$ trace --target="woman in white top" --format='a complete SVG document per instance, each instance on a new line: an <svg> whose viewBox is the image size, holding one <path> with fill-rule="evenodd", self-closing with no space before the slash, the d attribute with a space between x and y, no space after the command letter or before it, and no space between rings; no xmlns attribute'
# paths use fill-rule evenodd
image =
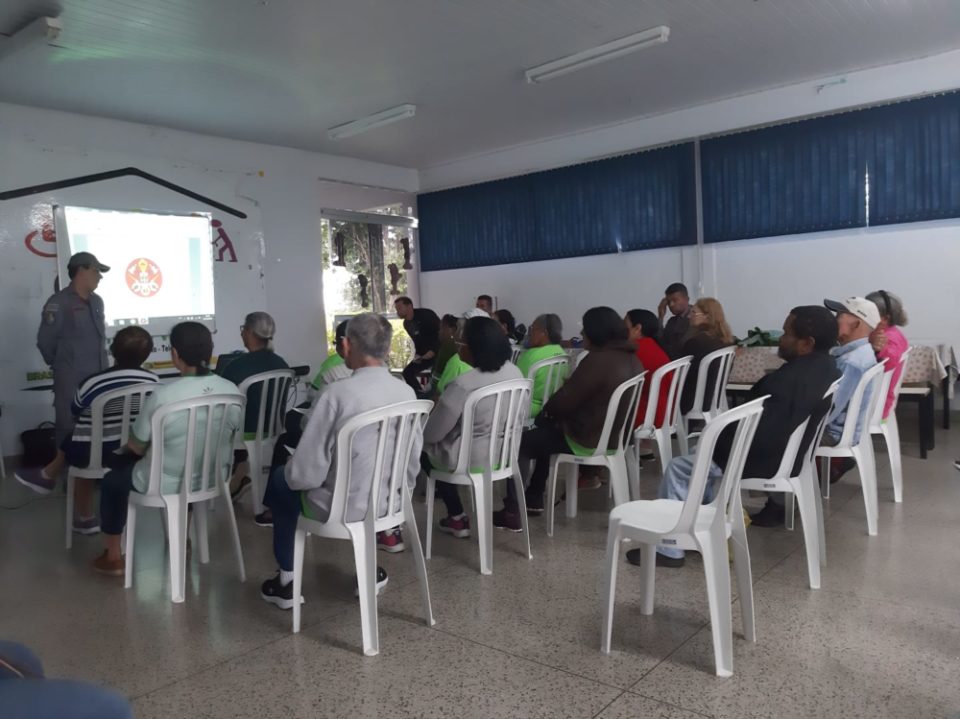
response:
<svg viewBox="0 0 960 719"><path fill-rule="evenodd" d="M458 463L462 429L462 415L470 392L498 382L522 378L520 371L510 362L511 350L509 342L499 324L491 318L473 317L466 322L459 350L460 358L475 369L459 376L446 387L428 421L424 431L423 470L428 473L433 468L452 470ZM461 538L470 536L469 519L464 512L456 485L438 481L437 492L444 501L449 516L439 521L439 530ZM494 402L491 398L480 402L474 416L474 436L472 465L485 462L492 429Z"/></svg>

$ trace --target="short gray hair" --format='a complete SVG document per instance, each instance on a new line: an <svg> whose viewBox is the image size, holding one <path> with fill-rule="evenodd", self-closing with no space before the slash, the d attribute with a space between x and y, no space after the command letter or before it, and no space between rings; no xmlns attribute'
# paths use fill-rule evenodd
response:
<svg viewBox="0 0 960 719"><path fill-rule="evenodd" d="M877 306L881 317L887 317L890 325L895 326L905 326L908 321L907 315L903 307L902 301L894 294L883 290L867 293L866 298Z"/></svg>
<svg viewBox="0 0 960 719"><path fill-rule="evenodd" d="M562 322L559 316L555 314L541 314L535 318L532 324L539 326L547 333L549 340L551 344L559 344L562 340Z"/></svg>
<svg viewBox="0 0 960 719"><path fill-rule="evenodd" d="M272 316L265 312L258 311L247 314L243 325L258 338L265 341L267 350L273 350L273 339L276 329L276 325Z"/></svg>
<svg viewBox="0 0 960 719"><path fill-rule="evenodd" d="M361 313L350 319L347 328L347 336L352 348L364 356L386 363L390 350L393 330L389 322L381 315L373 313Z"/></svg>

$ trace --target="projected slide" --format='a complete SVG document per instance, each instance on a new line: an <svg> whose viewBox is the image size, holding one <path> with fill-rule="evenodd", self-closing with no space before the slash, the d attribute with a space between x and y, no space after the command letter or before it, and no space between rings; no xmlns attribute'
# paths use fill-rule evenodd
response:
<svg viewBox="0 0 960 719"><path fill-rule="evenodd" d="M58 259L62 287L68 282L67 263L71 255L81 251L91 252L112 269L104 275L97 292L104 299L106 326L110 336L125 326L140 324L154 335L165 335L180 320L197 320L214 329L215 316L213 262L209 215L180 215L117 211L65 206L56 208Z"/></svg>

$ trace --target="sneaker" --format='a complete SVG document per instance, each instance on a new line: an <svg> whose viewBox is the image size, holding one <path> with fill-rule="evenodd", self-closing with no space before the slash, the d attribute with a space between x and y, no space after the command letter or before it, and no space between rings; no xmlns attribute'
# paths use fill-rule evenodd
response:
<svg viewBox="0 0 960 719"><path fill-rule="evenodd" d="M580 476L578 479L578 490L592 490L599 489L602 485L600 478L596 475L589 475L587 476Z"/></svg>
<svg viewBox="0 0 960 719"><path fill-rule="evenodd" d="M378 549L391 553L396 553L404 551L405 547L400 530L397 527L396 529L378 532L376 539Z"/></svg>
<svg viewBox="0 0 960 719"><path fill-rule="evenodd" d="M644 450L639 455L639 459L642 461L651 461L657 458L653 450Z"/></svg>
<svg viewBox="0 0 960 719"><path fill-rule="evenodd" d="M856 462L853 458L847 457L832 457L830 464L830 485L839 481L843 475L856 466Z"/></svg>
<svg viewBox="0 0 960 719"><path fill-rule="evenodd" d="M268 509L263 512L255 516L254 519L255 523L259 526L269 528L273 527L272 512Z"/></svg>
<svg viewBox="0 0 960 719"><path fill-rule="evenodd" d="M252 486L252 481L250 477L246 476L241 478L236 487L230 489L230 492L232 501L237 501L245 491Z"/></svg>
<svg viewBox="0 0 960 719"><path fill-rule="evenodd" d="M102 554L95 559L92 564L93 569L100 573L111 576L123 576L125 572L125 563L123 558L112 560L108 559L108 555L105 549Z"/></svg>
<svg viewBox="0 0 960 719"><path fill-rule="evenodd" d="M381 594L388 582L388 576L385 570L381 567L377 565L376 590L377 597ZM355 581L355 589L354 593L355 597L359 597L359 588Z"/></svg>
<svg viewBox="0 0 960 719"><path fill-rule="evenodd" d="M457 538L467 538L471 536L469 517L463 513L459 518L447 517L439 520L439 531L452 535Z"/></svg>
<svg viewBox="0 0 960 719"><path fill-rule="evenodd" d="M656 554L656 566L672 568L679 568L684 566L685 562L685 557L676 558L668 557L658 552ZM626 551L626 558L629 563L637 566L641 566L641 550L639 548Z"/></svg>
<svg viewBox="0 0 960 719"><path fill-rule="evenodd" d="M525 499L526 507L528 516L539 516L543 514L544 510L544 501L542 493L540 496L536 497L526 496Z"/></svg>
<svg viewBox="0 0 960 719"><path fill-rule="evenodd" d="M57 482L56 478L51 479L44 474L42 468L28 468L19 468L15 473L15 478L23 485L41 494L49 494L55 487Z"/></svg>
<svg viewBox="0 0 960 719"><path fill-rule="evenodd" d="M960 470L960 459L954 461L954 467L958 470Z"/></svg>
<svg viewBox="0 0 960 719"><path fill-rule="evenodd" d="M759 511L753 514L749 515L751 525L761 527L775 527L783 525L785 520L785 508L776 504L772 501L768 500L763 508Z"/></svg>
<svg viewBox="0 0 960 719"><path fill-rule="evenodd" d="M91 535L99 533L101 531L98 519L94 516L89 518L74 518L72 526L72 531L77 534L84 535Z"/></svg>
<svg viewBox="0 0 960 719"><path fill-rule="evenodd" d="M505 508L501 510L493 512L492 517L492 523L495 528L502 529L513 532L522 532L522 526L520 516L515 513Z"/></svg>
<svg viewBox="0 0 960 719"><path fill-rule="evenodd" d="M294 605L293 594L293 580L284 586L280 580L279 571L274 578L264 581L261 586L261 597L266 601L282 609L287 610L292 609ZM304 597L300 596L300 604L304 603Z"/></svg>

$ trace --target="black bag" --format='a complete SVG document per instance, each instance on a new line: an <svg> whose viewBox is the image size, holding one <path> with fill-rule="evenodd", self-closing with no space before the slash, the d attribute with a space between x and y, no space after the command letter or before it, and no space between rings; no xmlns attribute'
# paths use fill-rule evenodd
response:
<svg viewBox="0 0 960 719"><path fill-rule="evenodd" d="M23 447L23 453L21 461L21 465L25 467L42 467L47 465L56 457L57 451L55 430L53 422L43 422L35 429L28 430L21 433L21 440Z"/></svg>

